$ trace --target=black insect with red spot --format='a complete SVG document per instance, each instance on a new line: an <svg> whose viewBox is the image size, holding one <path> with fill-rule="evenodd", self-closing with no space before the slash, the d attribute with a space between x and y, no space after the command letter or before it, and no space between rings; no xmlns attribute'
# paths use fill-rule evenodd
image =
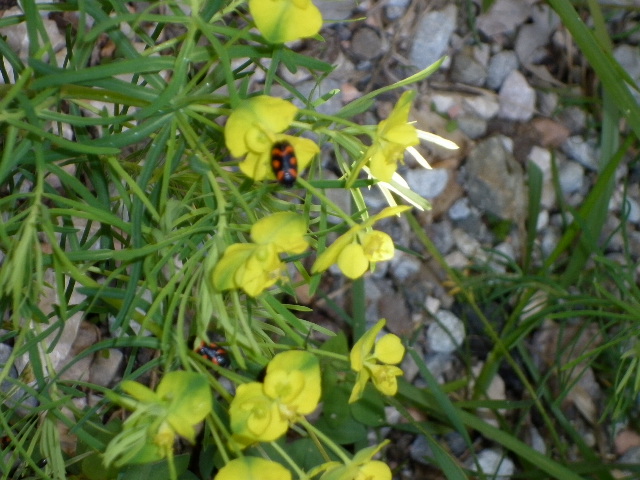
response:
<svg viewBox="0 0 640 480"><path fill-rule="evenodd" d="M231 362L230 357L226 349L223 348L214 342L207 343L202 341L200 345L195 349L195 352L200 355L204 358L221 367L226 368L230 366Z"/></svg>
<svg viewBox="0 0 640 480"><path fill-rule="evenodd" d="M278 182L286 187L292 187L296 181L298 174L298 163L293 146L287 141L279 141L274 144L271 151L271 166Z"/></svg>

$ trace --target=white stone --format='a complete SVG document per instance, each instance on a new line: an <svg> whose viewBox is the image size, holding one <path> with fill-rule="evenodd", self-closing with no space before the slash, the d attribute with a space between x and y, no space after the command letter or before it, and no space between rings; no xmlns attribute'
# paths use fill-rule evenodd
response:
<svg viewBox="0 0 640 480"><path fill-rule="evenodd" d="M499 113L499 117L506 119L518 121L527 121L531 119L535 111L535 102L536 98L535 91L527 82L524 76L518 71L514 69L505 79L499 91L500 108Z"/></svg>
<svg viewBox="0 0 640 480"><path fill-rule="evenodd" d="M450 353L456 350L463 342L465 335L465 328L463 323L458 317L448 310L439 310L436 315L436 321L430 325L427 331L427 339L429 350L434 352L445 353Z"/></svg>

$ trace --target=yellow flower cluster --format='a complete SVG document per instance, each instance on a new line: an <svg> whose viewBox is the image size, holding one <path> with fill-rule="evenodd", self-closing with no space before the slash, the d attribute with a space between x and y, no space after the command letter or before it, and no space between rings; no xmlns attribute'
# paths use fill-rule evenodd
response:
<svg viewBox="0 0 640 480"><path fill-rule="evenodd" d="M218 290L235 289L241 289L251 296L256 296L277 282L282 275L284 265L279 257L280 253L300 254L308 248L308 243L304 236L307 230L306 221L303 217L292 212L280 212L264 218L255 223L252 227L250 233L253 243L237 243L228 247L212 272L212 280L214 285Z"/></svg>
<svg viewBox="0 0 640 480"><path fill-rule="evenodd" d="M383 232L374 230L366 231L376 222L384 218L399 214L411 208L406 206L397 206L386 208L378 214L371 217L366 221L353 227L339 238L318 257L312 268L312 273L323 272L333 264L337 264L341 271L348 277L352 279L359 278L368 270L371 264L380 261L390 260L394 255L395 251L393 241L390 236Z"/></svg>
<svg viewBox="0 0 640 480"><path fill-rule="evenodd" d="M264 382L251 382L239 386L229 409L233 444L241 449L254 443L274 441L286 432L290 424L295 422L299 416L307 415L316 409L321 395L321 377L318 359L312 353L301 351L288 351L276 355L268 364Z"/></svg>
<svg viewBox="0 0 640 480"><path fill-rule="evenodd" d="M351 367L358 375L348 403L353 403L361 397L367 382L371 379L375 388L386 395L394 395L397 391L397 377L403 374L403 370L396 366L401 362L406 350L401 342L400 338L393 334L387 334L378 340L375 339L386 323L386 319L381 319L373 328L365 333L356 343L352 349L350 355Z"/></svg>

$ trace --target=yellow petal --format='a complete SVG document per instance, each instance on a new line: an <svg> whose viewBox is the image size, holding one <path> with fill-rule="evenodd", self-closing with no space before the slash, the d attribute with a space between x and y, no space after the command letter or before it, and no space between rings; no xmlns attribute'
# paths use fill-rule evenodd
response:
<svg viewBox="0 0 640 480"><path fill-rule="evenodd" d="M218 290L225 290L240 287L236 282L236 273L248 259L255 250L256 246L252 244L242 244L238 243L230 246L226 249L222 257L218 262L212 272L212 280L214 287Z"/></svg>
<svg viewBox="0 0 640 480"><path fill-rule="evenodd" d="M362 227L357 225L336 239L316 260L316 261L312 267L312 273L322 272L329 268L333 264L337 263L339 256L344 248L351 243L352 243L355 235Z"/></svg>
<svg viewBox="0 0 640 480"><path fill-rule="evenodd" d="M310 164L314 156L320 152L319 146L313 141L309 139L301 137L295 137L287 135L284 135L284 140L289 141L294 148L298 165L298 171L301 172Z"/></svg>
<svg viewBox="0 0 640 480"><path fill-rule="evenodd" d="M270 151L274 136L288 128L298 111L297 107L288 101L279 98L262 95L250 98L243 101L235 108L228 118L224 129L225 143L231 154L236 157L241 157L249 151L259 154L266 154Z"/></svg>
<svg viewBox="0 0 640 480"><path fill-rule="evenodd" d="M254 242L260 244L273 244L277 252L300 253L304 252L308 248L308 243L304 236L307 231L307 225L305 217L299 214L292 212L278 212L262 219L255 223L251 229L251 237Z"/></svg>
<svg viewBox="0 0 640 480"><path fill-rule="evenodd" d="M392 364L397 364L401 362L406 350L399 337L393 334L386 334L375 344L374 355L381 363Z"/></svg>
<svg viewBox="0 0 640 480"><path fill-rule="evenodd" d="M373 383L376 389L377 389L382 393L386 395L395 395L397 391L397 376L403 375L403 371L398 367L386 365L371 365L371 374Z"/></svg>
<svg viewBox="0 0 640 480"><path fill-rule="evenodd" d="M351 367L354 371L358 372L362 370L366 358L373 349L376 338L378 334L386 324L386 319L380 319L373 328L365 332L363 336L355 343L350 353L350 361Z"/></svg>
<svg viewBox="0 0 640 480"><path fill-rule="evenodd" d="M270 164L271 160L270 150L258 153L250 151L246 155L245 159L238 164L239 169L248 177L252 178L254 180L259 181L267 179L273 179L275 178Z"/></svg>
<svg viewBox="0 0 640 480"><path fill-rule="evenodd" d="M343 248L339 255L337 262L338 266L345 276L349 278L354 279L361 277L367 270L370 263L366 256L362 246L357 243L352 243Z"/></svg>
<svg viewBox="0 0 640 480"><path fill-rule="evenodd" d="M395 126L386 131L385 140L400 145L402 150L406 149L407 147L419 144L419 140L416 128L412 125L407 123Z"/></svg>
<svg viewBox="0 0 640 480"><path fill-rule="evenodd" d="M374 460L375 461L370 461L364 464L360 467L357 475L354 480L392 480L392 473L388 465L383 462Z"/></svg>
<svg viewBox="0 0 640 480"><path fill-rule="evenodd" d="M367 259L372 262L384 261L392 259L394 255L394 246L393 241L389 235L380 231L374 230L363 235L361 239L364 254Z"/></svg>
<svg viewBox="0 0 640 480"><path fill-rule="evenodd" d="M258 28L264 37L271 43L282 43L317 34L322 25L322 17L320 12L310 0L249 0L249 8Z"/></svg>
<svg viewBox="0 0 640 480"><path fill-rule="evenodd" d="M360 399L363 393L370 376L369 370L364 369L359 372L357 376L356 381L353 388L349 398L348 403L353 403Z"/></svg>
<svg viewBox="0 0 640 480"><path fill-rule="evenodd" d="M370 155L369 166L372 176L383 182L390 182L398 166L396 159L388 159L383 150L379 148L372 148L369 154Z"/></svg>
<svg viewBox="0 0 640 480"><path fill-rule="evenodd" d="M294 414L306 415L314 411L319 403L321 392L321 375L319 363L317 357L308 352L300 351L289 351L278 354L269 362L264 382L264 392L273 398L277 398L283 404Z"/></svg>
<svg viewBox="0 0 640 480"><path fill-rule="evenodd" d="M275 462L256 457L242 457L230 461L221 468L214 478L214 480L292 480L291 472L281 465Z"/></svg>
<svg viewBox="0 0 640 480"><path fill-rule="evenodd" d="M262 383L252 382L238 386L236 394L229 407L230 425L233 434L240 443L247 445L253 442L275 440L285 433L288 428L288 421L280 415L278 405L275 401L264 394Z"/></svg>
<svg viewBox="0 0 640 480"><path fill-rule="evenodd" d="M265 245L258 245L253 253L237 271L235 275L235 282L238 288L242 288L246 293L253 297L258 295L267 288L271 287L281 278L284 267L283 263L281 262L273 245L269 244Z"/></svg>

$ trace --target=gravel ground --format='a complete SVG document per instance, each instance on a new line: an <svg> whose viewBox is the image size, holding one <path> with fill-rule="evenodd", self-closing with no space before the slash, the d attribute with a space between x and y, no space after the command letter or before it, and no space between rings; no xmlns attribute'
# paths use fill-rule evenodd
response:
<svg viewBox="0 0 640 480"><path fill-rule="evenodd" d="M342 92L320 108L330 114L356 97L404 78L447 54L448 58L440 71L416 86L419 93L413 116L418 128L451 140L461 147L455 152L424 143L418 148L434 168L426 171L408 157L400 172L413 190L430 200L432 211L417 213L420 223L451 267L463 269L473 264L486 264L498 271L522 260L527 212L527 165L530 161L542 171L544 183L536 244L541 257L552 251L562 232L561 204L579 207L596 179L599 157L597 136L586 110L571 101L590 94L596 84L564 28L549 7L534 0L498 0L491 11L470 18L466 2L399 0L355 2L351 1L318 1L325 19L336 19L322 30L326 43L302 42L296 47L337 65L335 72L322 81L317 96L338 88ZM470 315L445 286L446 274L434 260L399 252L393 261L379 265L374 274L366 277L367 319L373 323L382 316L388 319L388 329L402 337L413 336L433 374L442 381L456 379L460 366L456 351L476 333ZM628 238L633 263L640 257L640 202L639 171L623 163L616 175L619 180L609 211L605 234L612 237L604 254L614 261L621 261L623 238L616 228L623 214L627 216ZM404 478L432 478L423 459L429 449L423 437L403 436L396 439L389 454L400 462L408 450L413 461ZM68 327L57 351L59 366L99 339L100 333L77 317ZM586 423L598 421L602 393L590 369L580 380L580 392L570 398ZM123 355L119 353L106 358L90 359L89 365L78 363L64 375L71 379L90 369L92 382L107 386L116 379ZM615 47L616 58L636 82L640 77L640 35L637 31ZM388 220L380 223L399 245L425 254L404 221ZM489 446L478 455L486 471L508 476L514 471L513 462ZM622 429L615 442L615 456L632 462L640 449L640 437L630 429ZM539 349L539 357L554 356L551 345L557 345L557 327L551 324L532 336L532 347ZM380 96L374 110L363 114L362 122L375 123L387 115L401 91ZM489 394L497 400L510 398L520 388L505 374L496 377ZM639 20L633 9L619 9L610 22L616 30L630 30ZM342 276L327 279L326 292L339 300L345 285ZM316 81L303 75L288 79L302 92L311 92ZM319 299L307 300L323 317L317 321L331 324L331 313ZM383 207L386 201L372 189L365 199L374 211ZM454 434L444 439L454 455L466 448L461 439ZM4 31L19 49L22 32L19 27ZM403 364L409 378L421 383L414 365ZM544 441L533 426L528 433L532 445ZM593 331L575 331L578 343L594 336ZM558 167L559 196L553 184L552 162ZM332 170L333 160L327 150L322 159L327 171ZM12 2L0 2L0 9L10 6ZM0 347L0 363L7 353ZM344 22L365 16L365 21ZM346 205L345 197L334 200ZM585 425L585 434L594 435Z"/></svg>

